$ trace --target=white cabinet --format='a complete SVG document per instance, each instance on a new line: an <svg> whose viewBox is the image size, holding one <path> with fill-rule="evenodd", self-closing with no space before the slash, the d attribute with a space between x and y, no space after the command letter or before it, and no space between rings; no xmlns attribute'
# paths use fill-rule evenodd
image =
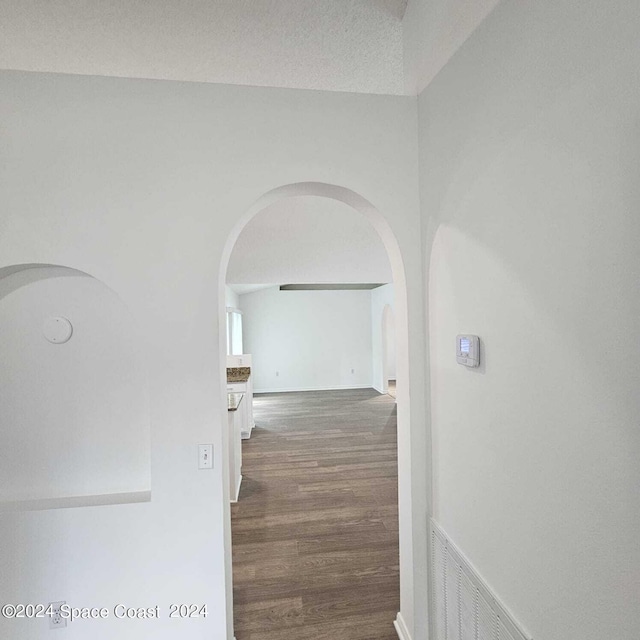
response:
<svg viewBox="0 0 640 640"><path fill-rule="evenodd" d="M250 373L247 379L241 382L227 382L227 392L237 392L242 393L246 396L243 401L244 406L242 417L242 439L248 439L255 424L253 413L253 377ZM252 357L249 353L235 356L227 356L227 369L242 369L251 370L252 362Z"/></svg>
<svg viewBox="0 0 640 640"><path fill-rule="evenodd" d="M242 458L242 439L248 439L254 426L252 402L253 394L253 387L251 373L251 355L244 354L237 356L227 356L227 372L228 380L227 385L228 411L229 447L229 490L231 502L237 502L242 478L241 472Z"/></svg>
<svg viewBox="0 0 640 640"><path fill-rule="evenodd" d="M249 420L248 409L250 407L252 395L248 391L248 382L244 382L240 383L227 383L227 393L240 393L244 396L236 412L238 415L238 423L240 426L241 438L246 439L250 437L251 428Z"/></svg>
<svg viewBox="0 0 640 640"><path fill-rule="evenodd" d="M229 489L231 502L237 502L239 494L242 477L241 473L242 461L242 446L241 437L242 415L242 408L244 404L244 399L243 394L237 393L228 394L229 462Z"/></svg>
<svg viewBox="0 0 640 640"><path fill-rule="evenodd" d="M245 397L246 405L246 425L242 432L242 438L246 439L250 438L251 432L255 425L253 414L253 375L250 375L246 385Z"/></svg>

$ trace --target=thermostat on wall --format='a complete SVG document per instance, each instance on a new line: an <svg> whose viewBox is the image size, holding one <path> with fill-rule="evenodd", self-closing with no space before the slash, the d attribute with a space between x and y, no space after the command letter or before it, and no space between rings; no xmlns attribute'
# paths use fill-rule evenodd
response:
<svg viewBox="0 0 640 640"><path fill-rule="evenodd" d="M475 335L458 335L456 341L457 363L470 367L477 367L479 364L479 346L480 344L479 337Z"/></svg>

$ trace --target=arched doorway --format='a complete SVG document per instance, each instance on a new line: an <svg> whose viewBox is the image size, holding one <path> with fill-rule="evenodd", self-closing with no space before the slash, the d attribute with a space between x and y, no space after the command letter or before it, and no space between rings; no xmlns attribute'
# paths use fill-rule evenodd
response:
<svg viewBox="0 0 640 640"><path fill-rule="evenodd" d="M414 500L413 478L411 466L412 452L412 402L409 392L409 342L407 286L404 264L399 244L390 226L380 211L367 200L352 190L340 186L315 182L306 182L282 186L267 192L253 204L235 226L227 238L220 264L218 290L220 303L219 310L220 326L225 326L225 290L227 269L233 248L242 230L253 217L268 206L284 198L302 196L318 196L338 200L352 207L366 218L379 235L386 249L391 267L395 286L395 326L397 334L397 366L396 377L398 381L398 466L400 550L400 588L401 610L395 623L400 635L409 637L407 629L413 628L414 610L427 607L427 576L426 566L421 566L413 560L424 555L418 549L426 545L426 539L417 541L414 530L413 506ZM225 502L225 551L227 626L229 640L233 637L233 613L230 510L228 502ZM227 457L223 453L222 484L228 494L228 470L225 465ZM221 381L225 380L226 362L222 358L220 364ZM422 602L414 603L416 592L424 593L426 600ZM225 354L225 335L220 335L220 353ZM223 449L228 446L227 434L223 431L222 441ZM226 388L221 384L221 394L226 392Z"/></svg>

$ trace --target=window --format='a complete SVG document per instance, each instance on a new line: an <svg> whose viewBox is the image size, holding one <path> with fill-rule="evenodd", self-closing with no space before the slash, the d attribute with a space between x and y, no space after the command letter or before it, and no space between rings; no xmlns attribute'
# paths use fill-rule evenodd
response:
<svg viewBox="0 0 640 640"><path fill-rule="evenodd" d="M227 355L241 355L243 352L242 329L242 313L240 310L227 307Z"/></svg>

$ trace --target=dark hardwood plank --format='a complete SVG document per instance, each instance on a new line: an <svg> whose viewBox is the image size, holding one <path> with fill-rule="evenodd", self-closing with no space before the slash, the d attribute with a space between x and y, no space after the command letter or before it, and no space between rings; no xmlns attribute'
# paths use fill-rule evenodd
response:
<svg viewBox="0 0 640 640"><path fill-rule="evenodd" d="M399 608L396 411L394 399L371 390L269 394L257 394L254 399L255 427L251 439L243 442L243 481L239 502L232 506L234 589L234 625L237 640L394 640L396 636L392 623Z"/></svg>

